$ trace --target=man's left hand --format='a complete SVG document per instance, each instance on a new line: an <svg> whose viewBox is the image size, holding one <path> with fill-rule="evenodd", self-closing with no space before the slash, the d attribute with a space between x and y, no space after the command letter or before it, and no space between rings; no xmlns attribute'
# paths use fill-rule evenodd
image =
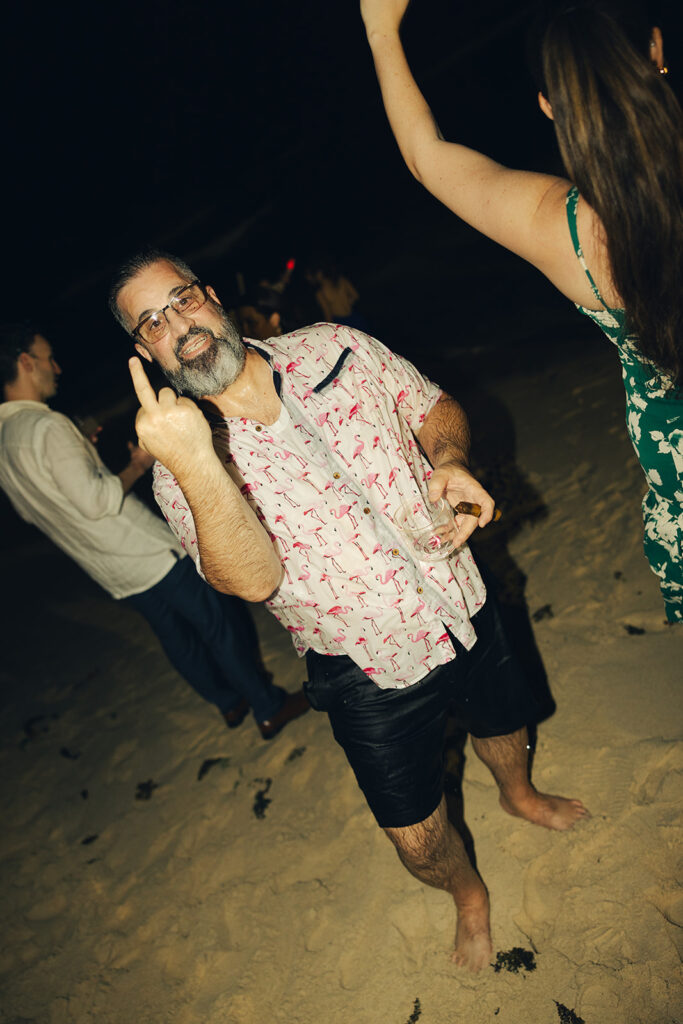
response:
<svg viewBox="0 0 683 1024"><path fill-rule="evenodd" d="M444 462L434 469L428 485L428 494L430 501L435 502L443 498L454 508L461 500L480 505L482 510L479 517L461 514L454 515L456 530L454 535L457 548L465 544L477 526L484 528L492 519L495 507L494 500L463 464L454 462Z"/></svg>

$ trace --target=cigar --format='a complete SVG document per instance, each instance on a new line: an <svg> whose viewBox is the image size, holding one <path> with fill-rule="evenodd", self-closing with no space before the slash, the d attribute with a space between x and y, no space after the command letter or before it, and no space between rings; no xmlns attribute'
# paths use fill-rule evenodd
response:
<svg viewBox="0 0 683 1024"><path fill-rule="evenodd" d="M482 512L481 506L479 504L462 501L454 506L454 512L462 514L471 515L478 518ZM499 508L495 508L492 520L493 523L501 519L502 513Z"/></svg>

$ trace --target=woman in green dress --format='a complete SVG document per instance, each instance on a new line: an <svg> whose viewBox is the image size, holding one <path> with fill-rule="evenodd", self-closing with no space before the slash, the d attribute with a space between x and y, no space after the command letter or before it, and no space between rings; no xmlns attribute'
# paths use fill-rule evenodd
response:
<svg viewBox="0 0 683 1024"><path fill-rule="evenodd" d="M643 501L645 554L659 580L669 622L683 622L683 128L680 106L666 82L662 36L632 0L579 0L575 3L556 3L536 24L530 53L538 58L539 106L553 121L568 179L509 169L473 150L444 140L407 64L398 32L408 0L361 0L361 9L389 121L409 170L423 185L463 220L535 265L585 314L596 322L618 349L625 387L628 431L649 485Z"/></svg>

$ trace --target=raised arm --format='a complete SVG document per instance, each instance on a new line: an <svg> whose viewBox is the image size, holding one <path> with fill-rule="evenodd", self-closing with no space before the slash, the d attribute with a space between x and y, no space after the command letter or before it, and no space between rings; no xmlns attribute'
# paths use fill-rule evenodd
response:
<svg viewBox="0 0 683 1024"><path fill-rule="evenodd" d="M477 526L484 527L492 520L495 506L494 500L471 474L468 467L470 444L469 426L465 412L456 400L444 393L425 419L416 437L432 465L434 470L429 482L428 492L430 500L435 501L443 497L454 507L461 501L479 504L482 510L478 519L470 515L457 515L455 519L457 527L456 540L457 547L464 544Z"/></svg>
<svg viewBox="0 0 683 1024"><path fill-rule="evenodd" d="M134 386L141 406L135 422L140 445L173 473L189 505L194 520L203 574L215 589L255 602L267 599L280 584L282 567L275 549L267 533L214 452L210 427L198 407L189 399L177 396L170 388L162 388L157 399L138 358L133 357L129 364Z"/></svg>
<svg viewBox="0 0 683 1024"><path fill-rule="evenodd" d="M566 259L568 240L563 200L570 183L552 176L509 169L465 146L445 141L408 65L398 31L409 0L362 0L361 9L388 119L404 159L410 171L432 194L473 227L535 265L558 284L556 263Z"/></svg>

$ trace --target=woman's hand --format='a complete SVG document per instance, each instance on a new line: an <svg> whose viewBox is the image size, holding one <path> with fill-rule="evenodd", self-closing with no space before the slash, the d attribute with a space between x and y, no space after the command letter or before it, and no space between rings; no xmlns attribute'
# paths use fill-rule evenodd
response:
<svg viewBox="0 0 683 1024"><path fill-rule="evenodd" d="M361 0L361 15L365 25L368 36L373 32L388 33L394 33L398 31L410 0Z"/></svg>

